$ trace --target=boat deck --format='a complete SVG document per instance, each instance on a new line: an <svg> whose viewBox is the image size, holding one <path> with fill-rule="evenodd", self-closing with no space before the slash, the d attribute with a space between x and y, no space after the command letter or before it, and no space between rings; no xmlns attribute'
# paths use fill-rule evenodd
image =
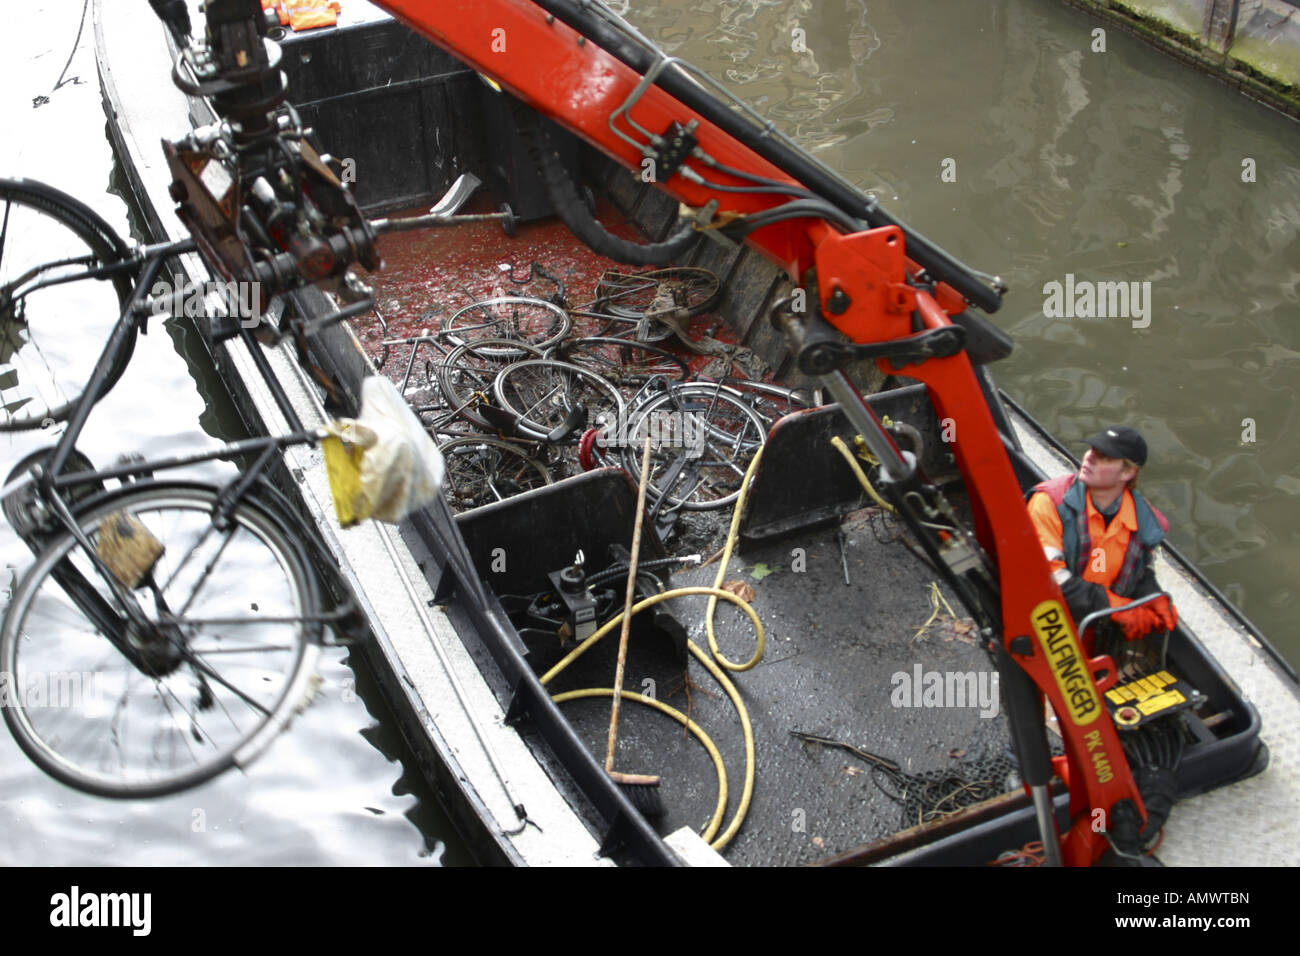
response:
<svg viewBox="0 0 1300 956"><path fill-rule="evenodd" d="M862 845L976 802L958 797L918 819L906 819L904 802L922 788L922 780L882 772L851 752L792 736L796 731L849 744L897 765L905 775L937 770L967 779L986 799L1015 788L1009 737L1000 709L995 670L954 596L930 582L937 576L902 543L893 522L872 507L845 524L844 559L834 526L749 548L732 559L726 580L754 590L752 602L768 634L762 664L732 677L750 711L758 772L744 824L727 851L730 863L753 865L799 865ZM555 286L543 279L516 285L509 277L527 278L534 261L563 282L572 305L592 299L600 273L613 264L589 251L558 221L549 220L520 226L517 236L506 237L496 222L382 237L385 270L371 278L383 323L367 317L353 324L367 353L383 363L381 371L414 398L429 399L425 366L442 358L432 341L403 341L436 333L440 319L462 306L494 295L549 294ZM623 709L617 767L663 775L659 792L666 811L656 827L665 834L684 827L701 831L716 811L718 776L705 748L673 718L632 703ZM741 801L745 778L744 736L735 709L719 684L695 657L680 661L666 638L634 640L624 686L689 714L715 743L726 766L727 826ZM616 632L547 686L554 693L613 686L617 644ZM726 508L686 516L666 541L668 554L720 550L732 510ZM562 709L594 756L603 760L609 723L609 696L567 702ZM741 664L753 654L754 634L748 619L723 601L716 615L719 645L727 659ZM706 598L674 598L673 610L699 648L708 648L703 621ZM565 654L557 639L527 638L530 666L539 677ZM698 315L691 331L734 343L735 336L718 313ZM951 688L960 683L964 706L950 706L916 682L946 678ZM712 585L717 564L673 574L672 586ZM670 340L659 344L675 351L697 372L712 361ZM604 321L576 316L573 335L596 334ZM547 505L540 500L516 515L521 523ZM517 592L509 581L494 587L498 594ZM625 221L615 229L631 236L637 231ZM617 213L605 206L604 220L618 223ZM575 470L571 462L558 468L557 478ZM905 704L881 709L891 695Z"/></svg>
<svg viewBox="0 0 1300 956"><path fill-rule="evenodd" d="M732 865L802 865L934 819L973 800L938 807L921 819L906 819L901 800L910 784L914 797L922 782L881 771L860 754L794 737L795 731L851 745L914 774L940 770L964 776L988 798L1015 786L1007 777L1009 740L988 655L975 645L974 628L942 611L933 619L928 569L886 530L880 514L859 513L844 525L850 584L844 583L840 550L834 528L751 549L732 561L727 579L753 587L752 603L766 630L766 651L759 666L731 675L752 720L757 769L752 802L740 831L725 853ZM703 748L676 723L644 707L625 707L616 768L663 775L664 833L685 825L700 830L714 811L718 793L714 769ZM693 656L685 669L676 664L667 640L648 641L628 661L628 684L686 712L708 732L726 761L730 823L744 788L744 740L736 711L718 683ZM738 664L749 660L754 650L753 626L733 607L721 601L715 618L721 653ZM609 718L608 699L564 705L588 745L603 754ZM972 674L970 706L952 707L915 685L918 667L925 674ZM612 683L616 634L581 672L554 681L555 690ZM675 599L693 642L707 649L703 620L705 597ZM674 575L673 585L712 584L716 565ZM992 692L982 717L976 687ZM988 775L994 764L1004 768L998 780ZM881 706L892 698L904 702L911 706Z"/></svg>
<svg viewBox="0 0 1300 956"><path fill-rule="evenodd" d="M735 558L726 577L749 583L769 635L764 664L734 678L755 725L758 773L750 815L727 851L728 863L808 863L903 828L903 811L875 785L884 778L856 754L790 736L795 730L850 744L916 773L1005 756L1004 720L980 717L980 707L925 707L891 706L899 675L990 672L988 659L958 623L941 614L918 638L916 633L932 614L928 571L903 546L877 537L880 519L858 511L846 523L849 585L845 585L835 530L820 530L750 548ZM519 730L502 722L511 695L473 640L433 603L436 578L409 532L369 524L341 532L334 523L320 454L296 449L287 458L305 509L320 526L370 621L375 640L368 648L409 737L462 827L478 835L475 848L488 859L535 864L610 862L596 853L602 826L525 723ZM1300 812L1296 726L1300 713L1295 687L1192 578L1166 562L1160 577L1174 595L1185 623L1238 680L1249 679L1249 695L1261 712L1273 760L1267 772L1176 807L1160 857L1175 864L1295 863ZM114 135L158 239L180 232L167 197L157 138L181 133L187 106L158 83L167 58L161 34L144 38L130 27L123 0L96 0L97 46ZM618 769L660 773L668 815L660 829L702 828L717 801L716 777L702 749L673 722L630 705ZM465 272L451 247L436 254L449 270L429 276L416 267L401 275L401 256L385 251L400 276L386 298L383 277L378 282L380 307L421 329L434 308L403 299L416 285L456 303L470 301L449 288L468 284L471 296L496 289L502 261L526 265L533 253L481 248L476 231L445 231L429 241L468 244L482 270ZM732 814L743 783L742 742L731 707L692 659L689 711L706 725L726 758ZM637 646L627 685L680 707L682 666L666 646ZM225 347L218 359L245 412L272 433L285 430L252 364ZM269 360L307 425L325 419L319 395L286 346L268 352ZM607 701L563 705L590 750L603 758ZM608 685L614 642L607 640L555 688ZM754 645L749 627L728 607L718 613L722 650L734 659L748 658ZM1065 465L1017 419L1028 457L1054 473ZM765 297L745 282L756 271L733 258L724 269L742 299ZM537 826L514 833L511 798L521 794ZM702 598L678 615L703 645ZM538 673L558 651L540 644L528 647L530 667ZM715 566L675 575L674 584L713 580ZM593 273L574 261L572 278L576 295ZM376 332L362 327L363 353L374 355ZM795 547L804 549L805 571L795 571ZM197 279L201 265L191 256L185 265ZM394 376L401 358L383 368ZM751 324L761 310L746 309Z"/></svg>

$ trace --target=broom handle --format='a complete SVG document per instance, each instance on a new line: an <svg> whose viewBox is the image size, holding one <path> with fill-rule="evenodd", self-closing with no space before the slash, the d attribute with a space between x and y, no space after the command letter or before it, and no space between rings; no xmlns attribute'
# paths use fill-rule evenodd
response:
<svg viewBox="0 0 1300 956"><path fill-rule="evenodd" d="M608 739L605 771L612 774L613 769L626 656L630 630L631 611L634 601L637 569L650 464L651 438L647 434L643 451L638 492L638 497L629 565L624 611L621 628Z"/></svg>

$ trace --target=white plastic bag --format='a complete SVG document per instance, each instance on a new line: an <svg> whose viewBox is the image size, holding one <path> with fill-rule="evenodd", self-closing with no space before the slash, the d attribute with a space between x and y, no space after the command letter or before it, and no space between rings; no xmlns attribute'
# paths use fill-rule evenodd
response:
<svg viewBox="0 0 1300 956"><path fill-rule="evenodd" d="M443 458L427 432L391 382L380 374L366 378L362 384L362 406L360 418L335 420L327 429L335 437L324 442L330 481L340 524L346 527L366 517L396 523L433 500L441 491L445 468Z"/></svg>

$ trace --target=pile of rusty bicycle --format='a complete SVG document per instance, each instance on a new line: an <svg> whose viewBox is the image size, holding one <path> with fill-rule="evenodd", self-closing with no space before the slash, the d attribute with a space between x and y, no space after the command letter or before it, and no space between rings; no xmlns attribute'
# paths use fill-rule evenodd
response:
<svg viewBox="0 0 1300 956"><path fill-rule="evenodd" d="M703 268L675 267L636 273L606 271L588 302L568 307L562 283L535 264L530 275L547 279L557 288L547 296L503 295L472 302L441 316L437 330L400 338L384 338L374 361L395 383L438 442L447 466L445 493L452 508L461 511L503 499L604 464L620 465L639 481L641 445L648 434L654 446L649 492L651 517L662 525L681 512L721 509L735 502L745 470L776 418L814 403L810 392L738 376L729 360L709 362L709 368L725 367L729 375L692 375L701 350L685 338L684 321L712 310L722 294L717 275ZM713 353L727 351L714 341ZM574 334L577 327L597 334Z"/></svg>

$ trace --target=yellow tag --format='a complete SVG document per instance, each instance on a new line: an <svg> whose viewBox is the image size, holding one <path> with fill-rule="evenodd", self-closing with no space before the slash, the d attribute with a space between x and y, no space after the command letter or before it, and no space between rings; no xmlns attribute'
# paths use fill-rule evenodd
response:
<svg viewBox="0 0 1300 956"><path fill-rule="evenodd" d="M138 518L123 509L109 516L100 526L96 549L99 557L122 585L131 590L140 587L166 548Z"/></svg>
<svg viewBox="0 0 1300 956"><path fill-rule="evenodd" d="M331 435L321 441L331 491L340 525L346 528L368 517L369 511L367 503L362 493L361 468L364 449L354 445L347 445L339 437Z"/></svg>
<svg viewBox="0 0 1300 956"><path fill-rule="evenodd" d="M1036 606L1030 617L1040 645L1049 663L1073 723L1080 726L1091 724L1102 711L1101 702L1063 608L1057 601L1047 600Z"/></svg>
<svg viewBox="0 0 1300 956"><path fill-rule="evenodd" d="M1184 703L1186 699L1178 690L1171 690L1159 696L1145 700L1138 704L1138 708L1144 715L1149 716L1171 707Z"/></svg>

